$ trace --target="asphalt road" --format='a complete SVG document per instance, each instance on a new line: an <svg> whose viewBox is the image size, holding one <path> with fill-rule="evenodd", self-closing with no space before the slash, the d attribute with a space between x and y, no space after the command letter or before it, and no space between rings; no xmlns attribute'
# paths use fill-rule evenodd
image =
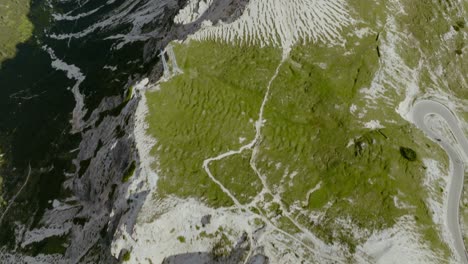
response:
<svg viewBox="0 0 468 264"><path fill-rule="evenodd" d="M432 139L434 140L446 151L450 158L451 170L448 193L448 205L446 218L448 227L455 245L455 250L459 254L461 263L468 264L468 255L465 248L459 221L459 214L460 202L463 188L464 178L464 161L468 161L468 142L457 118L449 109L440 103L428 100L422 100L415 103L412 114L415 124L422 130ZM425 121L425 117L432 114L439 115L446 121L455 139L457 144L451 145L450 141L428 127Z"/></svg>

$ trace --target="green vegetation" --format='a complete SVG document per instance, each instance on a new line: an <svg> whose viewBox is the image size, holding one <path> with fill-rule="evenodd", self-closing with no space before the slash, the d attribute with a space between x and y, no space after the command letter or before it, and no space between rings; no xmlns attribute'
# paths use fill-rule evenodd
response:
<svg viewBox="0 0 468 264"><path fill-rule="evenodd" d="M376 110L369 110L368 117L378 116L385 128L377 130L368 130L349 110L352 104L363 105L359 92L360 88L369 86L378 63L378 54L370 55L365 52L372 46L374 36L362 39L353 49L355 54L347 56L336 56L345 53L345 48L313 47L298 47L292 52L291 57L283 67L273 85L270 101L265 110L266 124L263 129L263 138L258 159L259 168L268 178L268 183L271 189L281 191L282 202L288 207L297 201L307 201L304 209L324 211L325 216L320 223L314 223L301 216L305 212L299 211L295 212L296 216L302 223L329 243L337 240L347 245L352 253L357 243L361 242L335 220L349 218L355 227L361 229L380 230L391 227L399 217L408 214L414 215L426 240L431 242L434 247L448 252L446 246L442 244L425 201L427 195L422 184L425 174L422 161L416 159L416 152L425 157L434 156L433 152L441 153L440 148L428 140L425 136L395 113L391 106L384 106ZM397 207L394 200L396 196L415 209L403 209ZM309 191L315 187L320 182L322 187L308 196ZM446 160L446 156L437 154L441 160ZM320 67L319 63L326 63L326 67Z"/></svg>
<svg viewBox="0 0 468 264"><path fill-rule="evenodd" d="M186 45L174 45L179 65L185 73L174 77L169 81L161 84L161 90L147 93L149 112L149 133L159 140L152 152L157 158L158 163L154 164L160 175L158 183L159 195L163 196L173 194L183 197L196 197L215 207L232 205L232 201L222 191L218 186L211 181L202 167L204 160L228 151L237 149L243 144L238 141L242 137L248 140L253 140L255 131L253 122L257 117L267 84L280 60L281 50L269 48L254 48L238 47L210 42L197 42L193 41ZM227 181L241 177L245 178L249 175L242 175L220 176ZM243 159L235 158L226 162L234 165L242 163L246 166ZM256 190L255 183L250 182L252 191ZM214 167L223 165L214 163Z"/></svg>
<svg viewBox="0 0 468 264"><path fill-rule="evenodd" d="M201 231L203 232L200 232L199 237L202 238L212 238L216 236L213 234L209 234L205 231Z"/></svg>
<svg viewBox="0 0 468 264"><path fill-rule="evenodd" d="M423 184L426 172L422 159L429 157L447 163L447 157L441 149L395 112L395 105L404 99L404 94L382 82L384 97L371 102L363 96L362 90L371 86L387 51L379 46L388 33L383 27L386 18L384 5L377 4L371 9L366 1L351 0L352 13L370 19L358 22L363 28L370 27L369 34L355 35L353 29L345 29L346 43L342 46L306 44L294 48L273 83L264 114L265 123L258 143L259 153L255 161L273 194L280 196L281 204L270 194L264 194L264 200L250 207L252 212L265 215L279 227L291 233L300 232L288 215L328 243L341 242L353 254L358 244L366 240L366 236L356 237L356 229L363 234L392 227L401 216L410 215L414 217L425 242L443 256L448 256L449 250L440 237L426 202L428 195ZM280 51L272 48L235 47L224 44L191 41L185 44L174 44L178 62L184 73L160 84L160 90L147 93L149 109L149 133L158 140L152 152L157 158L153 167L159 171L158 196L196 197L213 207L232 206L232 202L208 176L202 167L203 161L231 150L236 150L254 138L254 126L267 85L280 61ZM263 186L250 166L252 150L247 151L210 163L211 172L242 204L249 204L261 191ZM397 46L398 51L409 66L414 67L420 63L420 55L407 51L407 47ZM420 37L429 34L441 34L447 29L445 25L438 26L422 35L417 28L408 29L410 33ZM367 129L364 124L372 120L381 122L382 129ZM318 222L310 221L310 212L323 214ZM402 27L410 23L405 14L396 22ZM213 251L222 256L225 248L222 244L214 246ZM465 30L464 23L454 21L456 32ZM201 231L200 238L213 238L213 234ZM422 70L422 84L428 80L428 71ZM430 16L423 13L414 18L419 22ZM363 116L349 109L364 109ZM420 1L415 6L428 2ZM422 49L430 52L428 46ZM457 61L459 66L465 62Z"/></svg>
<svg viewBox="0 0 468 264"><path fill-rule="evenodd" d="M221 259L227 257L231 252L233 247L232 243L227 236L223 233L224 234L221 234L219 238L213 246L212 251L213 256L214 254L215 259Z"/></svg>
<svg viewBox="0 0 468 264"><path fill-rule="evenodd" d="M186 238L183 236L178 236L177 239L180 243L185 243L186 242Z"/></svg>
<svg viewBox="0 0 468 264"><path fill-rule="evenodd" d="M25 41L32 35L33 27L27 16L30 6L30 0L2 0L0 4L0 68L1 66L1 62L6 59L11 58L15 55L17 44Z"/></svg>
<svg viewBox="0 0 468 264"><path fill-rule="evenodd" d="M123 256L122 259L125 263L126 262L129 261L131 257L131 253L130 251L126 251Z"/></svg>
<svg viewBox="0 0 468 264"><path fill-rule="evenodd" d="M426 68L421 69L423 76L421 88L424 89L434 86L433 80L431 80L429 72L440 67L442 72L439 76L443 76L443 82L439 82L435 83L436 89L440 89L454 94L456 98L468 98L468 89L462 84L466 83L465 79L468 74L468 59L467 54L462 52L466 45L466 40L464 36L468 31L466 24L466 18L460 8L459 4L452 1L432 1L428 0L420 1L404 0L402 2L405 13L398 17L397 22L402 31L409 32L413 40L408 43L406 47L402 47L402 50L410 50L417 41L419 52L411 51L414 61L418 62L420 59L424 59Z"/></svg>
<svg viewBox="0 0 468 264"><path fill-rule="evenodd" d="M4 60L14 57L16 52L16 45L27 40L32 35L33 27L27 16L30 8L30 0L2 0L0 3L0 69ZM4 205L5 202L2 197L2 190L3 182L2 175L0 175L0 208ZM2 156L0 157L0 168L4 162ZM0 150L0 155L2 154L1 149Z"/></svg>
<svg viewBox="0 0 468 264"><path fill-rule="evenodd" d="M400 147L400 154L406 159L410 161L416 161L417 157L417 155L415 151L410 148Z"/></svg>
<svg viewBox="0 0 468 264"><path fill-rule="evenodd" d="M128 168L122 179L122 182L126 183L127 182L128 182L130 178L134 175L136 168L136 163L137 162L133 161Z"/></svg>
<svg viewBox="0 0 468 264"><path fill-rule="evenodd" d="M407 32L412 39L403 45L400 50L408 50L408 54L404 58L411 58L415 66L419 61L423 61L423 67L419 70L421 77L418 86L422 89L424 93L431 93L448 94L449 98L461 105L465 104L464 100L468 99L468 91L466 88L466 76L468 76L468 59L466 49L466 35L468 31L466 18L467 2L457 3L453 1L432 1L428 0L420 1L404 0L402 7L405 12L398 16L396 21L400 31ZM456 115L467 120L467 116L461 111ZM460 211L468 212L462 205ZM418 52L413 48L416 44L418 47ZM464 241L468 246L468 241ZM466 182L464 187L468 186Z"/></svg>
<svg viewBox="0 0 468 264"><path fill-rule="evenodd" d="M229 186L229 189L242 204L248 204L262 191L262 183L250 166L250 159L252 152L248 150L238 155L231 156L222 160L213 162L210 168L213 174L225 186Z"/></svg>
<svg viewBox="0 0 468 264"><path fill-rule="evenodd" d="M132 86L127 90L127 94L126 94L124 102L126 103L130 101L132 97L134 89L134 87Z"/></svg>
<svg viewBox="0 0 468 264"><path fill-rule="evenodd" d="M213 241L214 241L213 246L211 252L213 254L214 258L219 260L224 258L228 256L231 252L233 248L233 244L232 241L228 238L227 234L228 234L232 235L232 231L228 226L226 231L222 226L219 226L217 230L213 233L208 233L205 231L200 232L199 234L199 238L202 239L207 239Z"/></svg>

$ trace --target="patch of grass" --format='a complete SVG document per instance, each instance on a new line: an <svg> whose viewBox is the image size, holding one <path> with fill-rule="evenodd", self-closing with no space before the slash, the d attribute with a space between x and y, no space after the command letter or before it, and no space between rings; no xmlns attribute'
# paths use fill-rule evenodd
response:
<svg viewBox="0 0 468 264"><path fill-rule="evenodd" d="M200 232L199 236L201 237L199 238L206 238L210 239L215 237L217 235L213 234L210 234L205 231L201 231L203 232Z"/></svg>
<svg viewBox="0 0 468 264"><path fill-rule="evenodd" d="M128 262L129 261L131 257L131 253L130 251L126 251L123 256L122 259L124 262Z"/></svg>
<svg viewBox="0 0 468 264"><path fill-rule="evenodd" d="M465 25L466 21L466 16L460 10L459 3L456 4L451 1L439 1L425 0L419 1L405 0L400 2L405 13L397 17L397 22L402 31L408 32L413 39L400 49L411 51L412 56L417 56L417 61L424 60L425 70L441 69L441 73L437 73L443 78L444 82L439 82L435 84L437 89L443 90L453 94L458 98L468 98L468 90L461 84L465 82L465 78L468 74L468 62L467 55L462 51L466 45L466 41L464 36L468 30ZM432 80L429 78L419 86L425 89L434 85ZM419 51L415 52L414 46L416 41Z"/></svg>
<svg viewBox="0 0 468 264"><path fill-rule="evenodd" d="M183 236L178 236L177 239L180 243L185 243L186 242L186 238Z"/></svg>
<svg viewBox="0 0 468 264"><path fill-rule="evenodd" d="M415 151L413 149L404 147L400 147L400 154L406 159L410 161L416 161L417 157L417 155Z"/></svg>
<svg viewBox="0 0 468 264"><path fill-rule="evenodd" d="M341 56L348 48L338 48L331 50L325 47L297 47L291 55L291 59L283 66L277 79L273 84L271 98L265 109L266 124L263 130L263 139L259 158L262 171L268 173L268 180L273 189L277 189L281 186L291 190L291 194L285 193L285 202L291 204L297 200L304 200L308 191L320 182L322 171L328 167L336 167L340 162L339 151L346 146L351 139L348 128L353 117L348 111L357 93L359 88L369 84L377 65L377 55L369 56L366 51L375 44L374 36L370 36L366 39L361 40L362 45L352 48L357 52L353 55ZM363 127L357 121L352 126ZM293 192L298 195L290 196ZM319 146L313 142L320 142ZM324 206L319 203L318 207Z"/></svg>
<svg viewBox="0 0 468 264"><path fill-rule="evenodd" d="M463 99L468 98L468 90L462 85L468 75L468 62L467 55L464 51L466 44L466 10L468 3L456 3L452 1L433 1L429 0L417 1L405 0L400 2L404 12L395 17L399 32L407 32L406 41L399 43L401 51L407 50L401 53L407 62L409 58L416 63L412 65L420 74L418 86L422 90L422 94L450 94L450 100L463 106ZM429 222L418 216L417 220L422 228L426 239L438 248L442 248L447 255L448 250L445 245L441 245L440 238L434 233L432 228L426 228ZM438 156L437 160L441 161L448 166L446 157L440 157L441 148L432 148L433 152L432 156ZM421 214L430 210L420 201ZM458 117L462 118L463 113L458 113ZM420 62L422 67L417 66ZM419 150L415 149L419 155Z"/></svg>
<svg viewBox="0 0 468 264"><path fill-rule="evenodd" d="M159 172L158 195L162 196L174 194L180 197L196 197L215 207L232 205L230 198L215 184L211 181L202 167L204 160L228 151L238 149L241 145L239 138L253 139L255 131L253 122L257 117L267 84L280 60L281 51L273 48L238 47L210 42L198 42L192 41L186 45L174 45L179 66L185 72L160 85L160 91L146 93L150 113L147 118L149 125L148 133L158 140L151 153L158 158L154 166ZM221 175L225 180L230 180L227 175ZM234 160L233 166L239 161Z"/></svg>
<svg viewBox="0 0 468 264"><path fill-rule="evenodd" d="M8 0L0 2L0 67L3 60L14 57L16 50L16 45L27 40L32 35L33 29L33 24L29 21L27 16L30 8L30 0Z"/></svg>
<svg viewBox="0 0 468 264"><path fill-rule="evenodd" d="M222 160L213 162L210 168L213 174L224 186L228 186L232 194L243 204L248 204L262 191L262 183L250 166L250 159L252 152L248 150L238 155L231 156Z"/></svg>
<svg viewBox="0 0 468 264"><path fill-rule="evenodd" d="M212 251L213 256L214 254L214 259L217 260L228 257L231 252L233 247L232 243L227 236L223 233L213 246Z"/></svg>
<svg viewBox="0 0 468 264"><path fill-rule="evenodd" d="M362 105L360 92L361 88L368 87L378 66L378 54L371 55L367 52L375 41L373 36L368 36L353 47L354 53L343 57L346 48L310 47L297 47L281 70L277 80L273 83L271 97L265 111L265 123L258 161L259 168L267 178L270 188L281 194L282 201L288 207L298 201L306 201L305 211L323 211L325 215L318 224L304 218L300 221L327 242L339 241L343 243L353 252L358 242L344 227L337 223L336 219L349 217L355 227L364 230L380 230L392 227L398 218L406 214L415 215L424 237L437 249L446 249L445 245L441 242L425 201L427 194L422 183L425 176L425 171L421 160L416 159L416 152L424 156L431 156L431 149L438 149L425 136L395 113L392 106L382 106L378 111L378 119L384 123L385 128L380 130L372 130L365 128L362 122L348 110L352 104ZM397 208L394 201L395 195L416 209L405 209ZM307 193L321 181L321 188L311 194L307 201ZM404 150L400 152L400 146L405 146ZM405 194L400 198L399 193Z"/></svg>
<svg viewBox="0 0 468 264"><path fill-rule="evenodd" d="M134 174L136 169L136 163L137 162L133 161L128 168L122 179L122 182L125 183L129 181L130 179Z"/></svg>
<svg viewBox="0 0 468 264"><path fill-rule="evenodd" d="M270 204L268 208L268 211L272 213L274 217L278 216L281 216L283 213L281 209L279 204L275 202L274 202Z"/></svg>
<svg viewBox="0 0 468 264"><path fill-rule="evenodd" d="M134 86L132 86L128 89L124 102L128 102L130 101L133 94Z"/></svg>

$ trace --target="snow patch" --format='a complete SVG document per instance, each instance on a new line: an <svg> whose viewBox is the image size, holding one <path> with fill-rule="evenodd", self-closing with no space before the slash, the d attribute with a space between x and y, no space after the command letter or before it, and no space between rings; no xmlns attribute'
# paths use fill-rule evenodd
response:
<svg viewBox="0 0 468 264"><path fill-rule="evenodd" d="M379 104L378 98L384 99L386 104L391 105L396 104L393 99L389 97L389 93L396 93L399 95L405 95L404 101L400 102L396 110L406 120L410 120L410 109L412 103L420 91L418 85L420 72L424 62L420 61L418 66L413 69L408 66L399 54L399 50L402 46L414 46L412 39L408 38L407 34L401 31L398 27L395 17L391 16L386 20L386 34L381 38L380 51L381 49L380 67L373 79L369 88L363 88L361 91L369 102L374 104ZM400 10L394 10L391 12L400 12Z"/></svg>
<svg viewBox="0 0 468 264"><path fill-rule="evenodd" d="M350 107L350 109L349 109L351 114L354 114L356 112L357 108L358 107L354 104L353 103Z"/></svg>
<svg viewBox="0 0 468 264"><path fill-rule="evenodd" d="M106 65L102 68L105 69L112 71L115 71L119 68L116 66Z"/></svg>
<svg viewBox="0 0 468 264"><path fill-rule="evenodd" d="M375 130L377 129L381 129L385 127L379 123L381 122L378 120L372 120L364 124L365 127L369 129Z"/></svg>
<svg viewBox="0 0 468 264"><path fill-rule="evenodd" d="M57 58L53 50L46 46L41 47L48 53L52 61L51 65L54 69L65 72L67 77L72 80L76 80L75 84L71 90L74 96L76 103L75 107L72 114L72 118L71 122L72 126L71 133L75 133L80 132L84 124L84 120L83 119L87 112L84 101L84 95L80 92L79 87L85 79L85 75L81 71L81 69L76 66L72 64L68 64L61 60Z"/></svg>
<svg viewBox="0 0 468 264"><path fill-rule="evenodd" d="M184 8L179 11L178 15L174 18L174 22L180 24L188 24L193 22L199 19L204 12L208 9L213 2L213 0L190 0L190 1Z"/></svg>
<svg viewBox="0 0 468 264"><path fill-rule="evenodd" d="M150 153L152 148L156 144L156 140L147 134L146 132L149 126L149 125L146 121L146 117L149 110L147 104L145 93L145 89L148 89L149 80L145 78L134 86L134 92L139 91L141 96L140 100L137 107L135 117L135 123L134 134L136 145L137 150L140 158L140 172L144 176L139 178L145 180L148 188L151 189L155 188L158 180L158 175L152 170L151 166L155 160ZM137 186L140 184L132 181L132 186Z"/></svg>
<svg viewBox="0 0 468 264"><path fill-rule="evenodd" d="M117 8L111 15L105 16L99 21L81 31L72 33L56 34L51 34L47 37L60 40L76 38L82 38L96 31L111 30L119 25L126 24L130 25L130 30L124 34L118 34L105 38L118 40L120 41L113 46L114 49L120 49L127 44L138 41L145 41L160 34L160 29L155 29L154 31L148 32L144 30L146 26L157 21L159 17L163 16L167 9L174 5L174 1L166 0L161 0L157 1L148 1L142 5L142 1L124 1L122 5ZM55 18L59 20L75 20L81 17L80 15L76 16L58 15L56 13ZM105 4L112 4L114 0L108 2ZM85 13L82 16L90 15Z"/></svg>
<svg viewBox="0 0 468 264"><path fill-rule="evenodd" d="M434 263L445 263L447 260L436 255L429 246L423 243L424 240L419 233L415 232L418 228L410 216L406 216L399 219L397 223L392 228L382 231L374 232L364 244L359 246L358 247L356 255L361 259L360 263L392 264L403 263L419 263L423 264Z"/></svg>
<svg viewBox="0 0 468 264"><path fill-rule="evenodd" d="M213 39L228 42L239 42L244 44L248 44L264 46L271 45L282 47L287 52L292 46L300 41L310 41L336 44L337 43L343 43L340 33L343 27L347 26L352 22L347 10L347 5L345 0L336 0L332 1L326 0L251 0L240 18L229 24L221 22L213 26L211 23L205 23L203 27L196 33L191 38L199 40Z"/></svg>
<svg viewBox="0 0 468 264"><path fill-rule="evenodd" d="M252 228L248 223L251 219L249 215L234 212L228 209L214 209L207 207L192 199L186 200L182 200L175 198L171 198L163 201L157 201L146 203L141 212L139 224L135 226L132 234L123 235L126 238L120 238L115 241L112 246L112 251L113 255L117 256L123 248L132 248L131 260L127 263L142 263L138 260L149 259L154 263L162 263L165 257L180 254L191 252L207 252L211 251L216 240L216 238L205 237L200 233L213 234L221 228L231 232L224 232L234 244L244 231L253 232ZM211 215L211 223L203 227L201 222L202 216ZM183 243L176 238L184 236L185 242Z"/></svg>
<svg viewBox="0 0 468 264"><path fill-rule="evenodd" d="M361 28L355 31L354 33L360 38L362 38L369 35L374 34L373 30L367 27L365 28Z"/></svg>
<svg viewBox="0 0 468 264"><path fill-rule="evenodd" d="M53 19L56 21L72 21L77 20L81 18L89 16L95 13L100 10L103 6L101 6L97 8L87 12L81 13L77 15L73 16L70 15L71 12L70 12L66 14L60 14L56 13L52 14Z"/></svg>

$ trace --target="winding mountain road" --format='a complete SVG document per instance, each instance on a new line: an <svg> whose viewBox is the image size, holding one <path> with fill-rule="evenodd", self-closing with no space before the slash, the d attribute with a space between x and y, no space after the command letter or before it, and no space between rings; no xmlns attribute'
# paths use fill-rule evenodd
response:
<svg viewBox="0 0 468 264"><path fill-rule="evenodd" d="M437 102L429 100L423 100L416 102L412 111L413 119L418 128L424 131L427 135L438 143L447 153L450 159L451 169L451 173L449 182L448 199L446 215L446 221L454 243L455 249L459 256L461 263L468 264L468 255L465 248L459 220L459 210L464 181L464 162L468 161L468 141L456 116L445 106ZM426 117L433 114L438 115L444 119L448 125L456 141L456 145L452 145L449 140L432 129L428 126Z"/></svg>

